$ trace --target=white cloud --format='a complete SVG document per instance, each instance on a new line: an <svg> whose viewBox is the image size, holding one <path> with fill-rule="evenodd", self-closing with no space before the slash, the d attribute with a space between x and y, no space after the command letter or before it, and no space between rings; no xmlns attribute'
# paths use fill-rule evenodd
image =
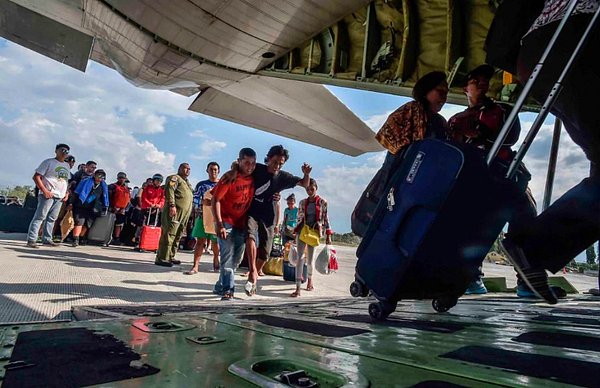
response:
<svg viewBox="0 0 600 388"><path fill-rule="evenodd" d="M205 137L207 136L204 130L200 129L196 129L196 130L190 132L189 135L190 137L201 138Z"/></svg>
<svg viewBox="0 0 600 388"><path fill-rule="evenodd" d="M207 160L227 146L226 142L216 140L211 138L207 136L203 136L204 140L199 144L197 153L192 155L191 158L198 160Z"/></svg>
<svg viewBox="0 0 600 388"><path fill-rule="evenodd" d="M186 111L191 100L167 91L147 90L131 86L117 73L94 63L89 63L87 73L82 73L9 42L0 51L2 69L27 69L21 72L15 71L0 79L0 154L13 156L4 158L5 162L0 173L0 185L30 184L33 171L42 160L53 156L54 145L60 142L68 143L78 163L93 159L107 172L109 181L115 179L117 171L127 172L133 185L139 185L143 179L158 172L165 174L174 172L175 155L161 150L149 140L140 138L140 134L156 134L164 132L169 116L177 118L196 117L194 113Z"/></svg>
<svg viewBox="0 0 600 388"><path fill-rule="evenodd" d="M558 152L556 173L554 183L552 201L555 200L588 175L589 171L589 163L580 147L573 142L563 128ZM554 125L548 122L543 125L526 155L524 161L526 166L530 171L532 175L530 187L535 198L538 204L538 210L541 212L547 174L549 157ZM514 149L518 148L532 124L532 121L526 120L531 114L520 114L522 130L520 138Z"/></svg>
<svg viewBox="0 0 600 388"><path fill-rule="evenodd" d="M383 125L385 122L387 118L394 110L390 110L390 111L383 113L374 115L367 118L364 121L367 125L370 128L374 131L378 131Z"/></svg>

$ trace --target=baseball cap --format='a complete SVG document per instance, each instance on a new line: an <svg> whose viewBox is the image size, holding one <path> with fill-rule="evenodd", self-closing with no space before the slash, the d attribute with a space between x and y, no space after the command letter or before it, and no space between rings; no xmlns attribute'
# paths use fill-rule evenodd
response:
<svg viewBox="0 0 600 388"><path fill-rule="evenodd" d="M152 178L153 180L157 179L158 180L163 181L163 176L160 174L154 174Z"/></svg>
<svg viewBox="0 0 600 388"><path fill-rule="evenodd" d="M70 155L65 158L65 162L73 162L74 164L75 160L75 157L71 155Z"/></svg>
<svg viewBox="0 0 600 388"><path fill-rule="evenodd" d="M127 176L125 172L119 172L117 175L117 179L124 178L125 178L126 180Z"/></svg>
<svg viewBox="0 0 600 388"><path fill-rule="evenodd" d="M477 77L482 76L488 79L491 79L495 72L495 70L493 66L487 64L483 64L473 69L468 73L467 72L466 81L468 81Z"/></svg>
<svg viewBox="0 0 600 388"><path fill-rule="evenodd" d="M105 171L101 169L97 169L94 174L95 175L99 175L103 177L104 179L106 176L106 175Z"/></svg>

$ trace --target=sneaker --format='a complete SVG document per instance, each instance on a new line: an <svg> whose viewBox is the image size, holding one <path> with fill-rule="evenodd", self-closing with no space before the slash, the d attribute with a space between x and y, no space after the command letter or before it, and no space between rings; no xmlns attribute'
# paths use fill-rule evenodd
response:
<svg viewBox="0 0 600 388"><path fill-rule="evenodd" d="M522 298L533 299L537 298L536 294L527 287L528 286L523 285L519 285L518 287L517 285L517 297Z"/></svg>
<svg viewBox="0 0 600 388"><path fill-rule="evenodd" d="M253 283L248 281L245 285L244 288L245 291L248 297L249 295L250 297L256 294L256 285Z"/></svg>
<svg viewBox="0 0 600 388"><path fill-rule="evenodd" d="M181 263L181 261L179 260L174 259L170 261L173 265L180 265Z"/></svg>
<svg viewBox="0 0 600 388"><path fill-rule="evenodd" d="M517 296L520 298L535 299L539 299L534 292L530 290L527 286L523 285L519 285L517 288ZM551 290L558 299L562 299L567 297L566 291L560 287L556 286L550 286Z"/></svg>
<svg viewBox="0 0 600 388"><path fill-rule="evenodd" d="M39 247L40 246L36 243L38 242L32 241L27 241L27 242L26 246L32 248L38 249Z"/></svg>
<svg viewBox="0 0 600 388"><path fill-rule="evenodd" d="M234 298L233 293L229 292L225 292L222 297L221 300L226 301L232 300Z"/></svg>
<svg viewBox="0 0 600 388"><path fill-rule="evenodd" d="M79 245L79 240L74 240L71 245L73 247L78 247Z"/></svg>
<svg viewBox="0 0 600 388"><path fill-rule="evenodd" d="M154 264L160 266L167 267L171 267L174 265L170 262L161 260L156 260Z"/></svg>
<svg viewBox="0 0 600 388"><path fill-rule="evenodd" d="M42 243L45 245L48 245L53 247L57 247L61 245L53 241L46 241Z"/></svg>
<svg viewBox="0 0 600 388"><path fill-rule="evenodd" d="M536 296L545 300L550 304L555 304L558 302L557 298L548 284L548 277L544 268L532 268L529 263L521 247L520 247L509 239L505 239L499 244L509 260L522 279Z"/></svg>
<svg viewBox="0 0 600 388"><path fill-rule="evenodd" d="M477 295L486 294L488 291L483 282L480 278L478 280L471 282L465 292L465 295Z"/></svg>

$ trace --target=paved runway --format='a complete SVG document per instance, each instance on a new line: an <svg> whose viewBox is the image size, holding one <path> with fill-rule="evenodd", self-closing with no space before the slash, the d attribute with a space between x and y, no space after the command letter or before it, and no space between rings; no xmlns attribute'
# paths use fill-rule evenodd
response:
<svg viewBox="0 0 600 388"><path fill-rule="evenodd" d="M138 253L127 247L112 247L82 246L74 249L67 245L56 248L47 246L36 250L24 246L25 235L0 233L0 322L27 322L70 319L72 306L139 304L144 303L179 303L213 301L220 299L210 292L219 274L210 271L212 258L206 254L202 258L199 274L189 276L181 273L191 267L192 257L191 252L180 252L177 257L183 262L181 266L170 268L155 266L153 253ZM301 300L348 297L348 287L353 278L355 259L355 247L338 247L340 270L332 275L315 274L315 291L302 293ZM263 305L267 303L293 301L289 296L296 286L291 282L285 282L279 277L267 276L260 279L258 295L249 299L243 292L244 277L238 276L236 284L236 298L239 302ZM486 263L483 268L487 276L506 276L509 288L515 285L514 273L511 267ZM582 292L597 286L597 278L582 275L566 274L567 279Z"/></svg>

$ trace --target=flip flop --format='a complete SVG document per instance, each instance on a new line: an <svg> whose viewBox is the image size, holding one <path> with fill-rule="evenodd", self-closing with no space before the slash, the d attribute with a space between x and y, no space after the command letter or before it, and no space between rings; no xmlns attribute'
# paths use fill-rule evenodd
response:
<svg viewBox="0 0 600 388"><path fill-rule="evenodd" d="M294 297L295 298L300 296L300 292L298 291L293 292L291 295L290 293L290 297Z"/></svg>
<svg viewBox="0 0 600 388"><path fill-rule="evenodd" d="M186 275L193 275L198 273L198 271L191 269L193 270L184 271L183 273Z"/></svg>

